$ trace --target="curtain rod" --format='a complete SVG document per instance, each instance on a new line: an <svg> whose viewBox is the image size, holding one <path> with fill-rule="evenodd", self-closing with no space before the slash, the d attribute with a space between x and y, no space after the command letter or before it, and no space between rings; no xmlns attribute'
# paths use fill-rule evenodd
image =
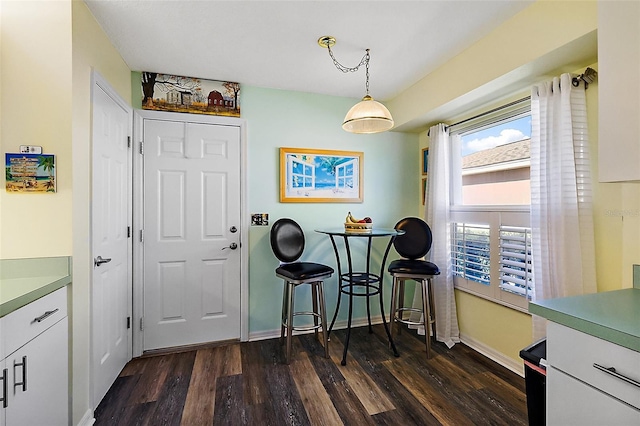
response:
<svg viewBox="0 0 640 426"><path fill-rule="evenodd" d="M518 104L531 99L530 95L525 97L514 101L509 103L482 113L464 120L458 122L450 125L446 125L444 129L448 129L451 127L457 126L482 117L502 110Z"/></svg>
<svg viewBox="0 0 640 426"><path fill-rule="evenodd" d="M526 97L519 99L509 103L484 112L477 115L469 118L450 125L445 125L445 129L448 129L452 127L457 126L482 117L502 110L518 104L522 102L530 100L532 96L526 96ZM588 87L588 84L593 82L596 78L598 73L594 69L587 67L583 74L572 78L572 83L576 88L579 84L580 80L584 81L585 85L585 91Z"/></svg>

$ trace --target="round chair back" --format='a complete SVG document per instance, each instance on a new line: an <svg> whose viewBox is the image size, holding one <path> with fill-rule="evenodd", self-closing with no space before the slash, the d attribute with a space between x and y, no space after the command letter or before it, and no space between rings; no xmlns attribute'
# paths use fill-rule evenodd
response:
<svg viewBox="0 0 640 426"><path fill-rule="evenodd" d="M397 252L403 257L407 259L416 259L421 258L429 252L432 244L432 233L430 228L426 222L419 218L415 217L408 217L400 220L395 226L395 229L406 231L403 235L398 236L394 241L394 246Z"/></svg>
<svg viewBox="0 0 640 426"><path fill-rule="evenodd" d="M304 250L305 242L304 232L298 223L291 219L287 218L283 218L276 221L272 226L270 234L270 242L274 255L282 262L288 263L296 261L302 254Z"/></svg>

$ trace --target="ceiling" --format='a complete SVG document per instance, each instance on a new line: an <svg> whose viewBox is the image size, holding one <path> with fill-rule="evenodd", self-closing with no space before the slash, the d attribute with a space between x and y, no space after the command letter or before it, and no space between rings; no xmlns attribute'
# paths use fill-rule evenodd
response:
<svg viewBox="0 0 640 426"><path fill-rule="evenodd" d="M338 61L349 67L357 66L366 48L370 48L370 93L376 99L388 101L489 33L503 22L530 5L533 1L478 0L466 1L439 0L335 1L234 1L84 0L89 8L131 70L156 72L198 78L236 82L253 86L358 98L365 93L365 71L343 74L335 68L326 50L317 44L318 37L333 35L338 41L332 49Z"/></svg>

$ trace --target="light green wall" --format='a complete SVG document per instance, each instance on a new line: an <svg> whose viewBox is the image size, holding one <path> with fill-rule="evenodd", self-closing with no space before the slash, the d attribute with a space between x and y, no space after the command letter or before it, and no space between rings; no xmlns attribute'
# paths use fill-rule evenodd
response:
<svg viewBox="0 0 640 426"><path fill-rule="evenodd" d="M392 227L401 217L420 214L419 189L420 185L418 135L389 132L375 135L355 135L344 132L340 127L347 110L358 100L244 86L241 93L242 116L248 122L248 201L250 213L269 213L270 223L282 217L290 217L299 222L306 232L307 246L303 259L335 265L334 255L328 237L317 234L312 230L323 227L341 227L349 210L357 217L370 216L378 227ZM364 152L364 203L279 203L279 147L289 147L360 151ZM272 253L269 243L269 227L250 227L249 267L250 291L250 334L279 329L282 282L273 275L278 262ZM337 281L334 275L326 284L326 296L329 313L333 313L336 300ZM375 244L374 263L378 268L385 244ZM354 317L364 316L364 303L357 303ZM344 308L339 318L346 318Z"/></svg>
<svg viewBox="0 0 640 426"><path fill-rule="evenodd" d="M289 217L299 222L305 231L307 244L302 260L321 262L335 267L335 257L328 237L315 233L314 228L341 227L349 210L357 217L370 216L377 227L393 227L400 218L407 216L421 216L420 191L420 152L417 134L389 132L371 135L356 135L347 133L340 127L345 114L357 100L346 98L247 86L242 85L240 94L241 115L247 122L248 171L247 194L249 213L268 213L270 225L279 218ZM364 203L279 203L279 147L310 148L352 151L362 151L364 155ZM252 226L249 230L249 335L263 335L279 330L283 282L274 275L278 262L272 253L269 241L270 226ZM332 315L337 301L337 281L335 275L325 283L328 312ZM134 109L141 107L140 72L131 72ZM385 246L382 240L374 243L373 264L378 270ZM366 314L364 303L355 303L354 318L363 318ZM302 287L297 294L297 299L304 303L310 299ZM338 320L346 319L346 309L342 309ZM363 260L353 257L359 267L364 268ZM388 290L390 283L388 273L385 281ZM379 309L373 305L373 315L379 313ZM364 250L360 240L356 246Z"/></svg>

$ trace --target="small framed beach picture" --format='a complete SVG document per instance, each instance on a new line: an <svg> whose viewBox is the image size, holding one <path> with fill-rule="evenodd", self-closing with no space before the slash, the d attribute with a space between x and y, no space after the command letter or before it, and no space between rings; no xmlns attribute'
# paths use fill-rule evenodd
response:
<svg viewBox="0 0 640 426"><path fill-rule="evenodd" d="M427 148L423 148L422 151L422 175L427 175L428 171L428 159L429 149Z"/></svg>
<svg viewBox="0 0 640 426"><path fill-rule="evenodd" d="M56 193L56 179L55 156L51 154L5 153L6 185L6 191L20 193Z"/></svg>
<svg viewBox="0 0 640 426"><path fill-rule="evenodd" d="M292 148L280 148L280 202L350 203L363 201L363 152L310 149Z"/></svg>

